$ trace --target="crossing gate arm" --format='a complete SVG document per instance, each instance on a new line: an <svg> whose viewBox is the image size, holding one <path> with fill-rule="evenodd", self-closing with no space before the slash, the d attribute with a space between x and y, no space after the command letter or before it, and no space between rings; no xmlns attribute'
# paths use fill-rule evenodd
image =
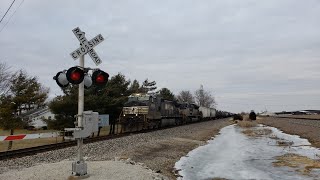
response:
<svg viewBox="0 0 320 180"><path fill-rule="evenodd" d="M0 136L0 141L11 141L20 140L33 139L46 138L57 137L59 136L59 132L53 132L51 133L45 133L29 134L24 134L14 135L4 136Z"/></svg>

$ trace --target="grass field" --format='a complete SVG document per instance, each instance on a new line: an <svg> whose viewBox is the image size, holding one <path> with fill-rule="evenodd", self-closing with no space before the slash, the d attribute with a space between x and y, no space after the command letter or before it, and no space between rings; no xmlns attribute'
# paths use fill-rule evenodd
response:
<svg viewBox="0 0 320 180"><path fill-rule="evenodd" d="M280 117L285 117L300 118L305 118L316 119L320 119L320 115L277 115Z"/></svg>
<svg viewBox="0 0 320 180"><path fill-rule="evenodd" d="M13 143L12 150L38 146L49 144L57 143L62 142L62 137L55 137L53 138L43 138L35 139L23 140L19 140L13 141ZM57 131L51 130L37 130L33 131L22 129L18 129L20 130L15 130L14 133L15 135L22 134L31 134L42 133L55 132ZM0 152L5 151L7 151L7 146L8 148L9 141L0 141ZM106 126L108 127L103 127L100 132L100 136L108 135L109 134L110 126ZM5 136L10 134L10 131L8 130L0 130L0 136Z"/></svg>
<svg viewBox="0 0 320 180"><path fill-rule="evenodd" d="M62 142L62 137L58 137L54 138L47 138L23 140L19 140L13 141L13 143L12 150L16 149L20 149L29 147L33 147L42 145L51 144L59 142ZM7 151L7 146L8 148L9 141L1 141L0 146L0 151Z"/></svg>

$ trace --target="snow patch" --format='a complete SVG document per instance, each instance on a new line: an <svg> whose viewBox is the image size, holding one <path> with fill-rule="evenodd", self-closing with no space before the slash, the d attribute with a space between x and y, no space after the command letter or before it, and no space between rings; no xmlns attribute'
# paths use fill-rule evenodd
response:
<svg viewBox="0 0 320 180"><path fill-rule="evenodd" d="M175 169L181 169L179 173L182 177L177 178L186 180L199 179L221 178L232 179L282 179L286 180L301 179L312 179L316 177L319 178L319 174L312 174L312 177L306 176L303 175L291 168L285 167L275 167L271 164L275 161L274 157L290 153L294 153L309 157L310 158L316 158L316 154L320 154L320 150L311 146L307 139L303 139L296 135L292 135L286 134L276 128L272 127L260 126L254 128L256 129L267 128L272 130L272 134L259 137L249 137L242 133L243 129L234 125L231 125L220 130L220 135L216 136L213 140L209 140L207 145L201 146L188 153L187 157L182 157L175 165ZM292 146L278 146L277 139L270 138L270 136L279 138L279 139L292 142Z"/></svg>

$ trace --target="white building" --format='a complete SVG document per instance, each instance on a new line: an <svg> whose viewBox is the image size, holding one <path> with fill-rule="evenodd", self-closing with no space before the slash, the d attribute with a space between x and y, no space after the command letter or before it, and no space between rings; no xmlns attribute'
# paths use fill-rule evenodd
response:
<svg viewBox="0 0 320 180"><path fill-rule="evenodd" d="M36 128L40 128L44 126L47 126L46 122L42 121L45 119L54 119L54 114L52 113L51 112L49 108L48 107L44 107L46 108L39 109L32 113L28 115L28 117L31 121L30 126L34 126Z"/></svg>

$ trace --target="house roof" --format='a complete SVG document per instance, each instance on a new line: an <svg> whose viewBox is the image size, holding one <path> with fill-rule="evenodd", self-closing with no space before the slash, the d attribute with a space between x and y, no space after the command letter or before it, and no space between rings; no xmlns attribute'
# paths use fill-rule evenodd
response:
<svg viewBox="0 0 320 180"><path fill-rule="evenodd" d="M33 110L28 112L29 113L24 114L24 117L29 118L36 117L34 116L39 116L48 112L50 112L49 108L46 106L46 107L38 109Z"/></svg>

